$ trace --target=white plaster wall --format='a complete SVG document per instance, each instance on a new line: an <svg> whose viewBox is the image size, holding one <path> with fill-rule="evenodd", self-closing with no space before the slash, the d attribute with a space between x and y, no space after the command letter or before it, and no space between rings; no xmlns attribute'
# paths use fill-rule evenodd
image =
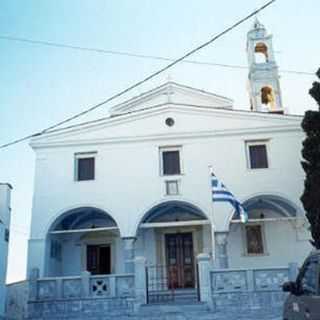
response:
<svg viewBox="0 0 320 320"><path fill-rule="evenodd" d="M147 263L151 265L155 265L157 263L156 250L157 252L156 245L157 247L155 231L154 229L149 229L145 234L144 243L145 241L145 253L147 261Z"/></svg>
<svg viewBox="0 0 320 320"><path fill-rule="evenodd" d="M137 227L143 216L149 209L160 202L173 199L186 201L197 206L210 218L212 210L208 165L212 165L216 174L240 200L245 200L257 194L271 194L280 195L294 203L303 212L299 199L302 192L304 175L300 165L300 152L303 135L298 126L296 130L291 129L284 132L267 130L274 125L297 124L297 119L277 116L262 116L258 119L250 114L247 118L230 114L226 118L210 116L206 113L199 115L195 113L165 111L148 119L142 119L113 128L88 133L90 137L113 136L124 130L121 135L130 135L135 138L137 133L148 135L155 132L164 133L171 129L167 127L163 128L165 117L172 116L177 124L170 137L158 135L152 139L139 141L94 143L93 141L87 144L42 148L37 151L35 186L32 219L31 239L43 239L49 227L58 216L67 210L81 206L90 206L97 207L109 213L117 222L122 237L135 236ZM183 174L177 177L181 182L181 195L176 197L168 197L164 195L164 178L159 173L159 146L177 145L182 146L182 160ZM270 169L247 170L245 140L269 139L269 151ZM95 181L74 182L74 152L97 151ZM232 211L230 207L226 209L214 208L214 219L216 230L227 230ZM43 250L37 250L39 243L30 241L28 269L34 266L43 268ZM182 137L179 132L191 132L196 133L211 128L211 132L208 136L198 137L193 134ZM215 135L215 128L229 130L228 134ZM229 133L235 127L244 129L236 133ZM263 125L266 129L258 130ZM246 129L251 127L251 133Z"/></svg>
<svg viewBox="0 0 320 320"><path fill-rule="evenodd" d="M11 186L7 185L9 184L4 184L0 183L0 219L8 228L10 224L10 214L11 192Z"/></svg>
<svg viewBox="0 0 320 320"><path fill-rule="evenodd" d="M308 255L312 249L310 243L305 239L300 241L298 233L301 232L295 228L295 222L283 221L279 222L266 222L263 224L265 240L265 255L257 256L249 256L245 255L245 240L243 226L238 224L231 226L231 230L228 239L228 245L227 247L229 259L229 268L258 268L282 266L287 266L289 262L295 262L300 266Z"/></svg>
<svg viewBox="0 0 320 320"><path fill-rule="evenodd" d="M10 197L11 187L6 184L0 184L0 219L2 223L0 221L0 317L4 316L5 308L6 284L7 263L8 253L8 243L5 238L6 229L9 229L10 223Z"/></svg>
<svg viewBox="0 0 320 320"><path fill-rule="evenodd" d="M62 251L62 275L65 276L75 276L81 274L82 270L81 259L82 254L81 249L82 249L80 245L76 245L74 241L71 239L63 242Z"/></svg>
<svg viewBox="0 0 320 320"><path fill-rule="evenodd" d="M8 247L4 240L5 236L5 229L4 225L0 223L0 316L4 316L5 306L5 292L6 294L5 288L6 290L5 283L6 276L7 260L7 253Z"/></svg>

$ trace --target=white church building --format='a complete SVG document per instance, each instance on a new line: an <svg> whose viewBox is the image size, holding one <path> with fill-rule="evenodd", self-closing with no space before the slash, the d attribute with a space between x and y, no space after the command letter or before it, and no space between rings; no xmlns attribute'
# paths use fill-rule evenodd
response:
<svg viewBox="0 0 320 320"><path fill-rule="evenodd" d="M137 257L143 257L147 267L170 270L171 285L177 288L195 288L197 284L197 256L205 255L210 258L210 266L214 269L270 268L285 266L294 262L300 264L311 249L304 210L299 199L303 191L304 172L301 167L301 145L304 135L300 126L303 117L289 114L282 103L278 71L272 47L272 38L257 19L248 34L247 51L249 65L250 111L239 110L229 98L169 81L160 86L113 107L107 117L81 125L45 134L32 139L31 145L36 154L35 178L31 230L28 253L28 276L35 268L39 270L39 277L48 279L79 276L87 270L92 276L133 274ZM213 201L209 167L242 204L250 217L246 224L241 223L230 203Z"/></svg>

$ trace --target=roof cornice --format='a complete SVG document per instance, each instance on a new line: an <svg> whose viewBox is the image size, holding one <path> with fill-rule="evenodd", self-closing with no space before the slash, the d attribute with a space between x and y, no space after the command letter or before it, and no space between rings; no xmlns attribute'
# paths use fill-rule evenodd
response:
<svg viewBox="0 0 320 320"><path fill-rule="evenodd" d="M195 139L205 138L214 139L218 137L222 137L246 135L248 136L260 134L266 134L290 132L295 132L300 134L304 134L299 126L295 125L282 125L284 126L263 127L236 129L210 130L198 132L193 132L189 131L177 133L159 134L149 135L131 136L115 137L88 139L79 140L75 139L71 139L63 141L49 142L33 142L32 147L36 149L44 148L63 147L78 146L111 144L132 143L151 142L149 141L170 140Z"/></svg>
<svg viewBox="0 0 320 320"><path fill-rule="evenodd" d="M232 118L235 117L248 119L249 118L270 122L270 119L297 121L293 126L301 131L300 124L303 116L282 115L259 112L255 112L240 110L233 110L201 106L173 104L171 103L151 107L141 110L137 110L126 113L89 122L85 124L72 126L64 129L59 129L33 138L29 144L34 148L45 144L50 145L50 141L43 141L49 138L53 138L66 135L71 136L80 132L82 133L101 128L106 128L131 122L149 117L152 115L157 115L169 111L181 113L207 114L214 115L217 117L228 117ZM265 130L271 130L272 126L264 127ZM285 123L282 127L288 127Z"/></svg>

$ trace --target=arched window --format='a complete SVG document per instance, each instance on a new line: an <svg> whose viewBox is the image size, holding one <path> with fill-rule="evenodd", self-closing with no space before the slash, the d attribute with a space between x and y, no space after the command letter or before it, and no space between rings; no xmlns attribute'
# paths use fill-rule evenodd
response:
<svg viewBox="0 0 320 320"><path fill-rule="evenodd" d="M268 86L265 86L261 88L261 103L271 108L272 109L274 109L275 105L275 98L274 93L272 87Z"/></svg>
<svg viewBox="0 0 320 320"><path fill-rule="evenodd" d="M268 62L268 49L266 45L264 43L260 42L256 44L255 49L255 62L258 63L264 63Z"/></svg>

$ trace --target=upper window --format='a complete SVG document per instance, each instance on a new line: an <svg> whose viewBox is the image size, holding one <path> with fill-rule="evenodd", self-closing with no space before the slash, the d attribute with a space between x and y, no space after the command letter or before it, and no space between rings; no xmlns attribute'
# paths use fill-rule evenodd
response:
<svg viewBox="0 0 320 320"><path fill-rule="evenodd" d="M75 157L76 173L75 177L77 181L94 180L95 178L95 154L93 153L88 153L84 154L76 154Z"/></svg>
<svg viewBox="0 0 320 320"><path fill-rule="evenodd" d="M260 255L265 253L262 225L257 224L255 225L246 225L245 228L246 251L246 254L251 255Z"/></svg>
<svg viewBox="0 0 320 320"><path fill-rule="evenodd" d="M181 164L180 153L181 149L176 147L171 147L167 148L161 148L160 150L161 170L161 174L164 175L180 175L181 173Z"/></svg>
<svg viewBox="0 0 320 320"><path fill-rule="evenodd" d="M9 229L6 228L5 231L5 241L8 242L9 242L10 232L9 234Z"/></svg>
<svg viewBox="0 0 320 320"><path fill-rule="evenodd" d="M267 145L265 141L263 142L247 142L247 149L248 167L251 169L256 169L267 168L269 167L267 149Z"/></svg>

